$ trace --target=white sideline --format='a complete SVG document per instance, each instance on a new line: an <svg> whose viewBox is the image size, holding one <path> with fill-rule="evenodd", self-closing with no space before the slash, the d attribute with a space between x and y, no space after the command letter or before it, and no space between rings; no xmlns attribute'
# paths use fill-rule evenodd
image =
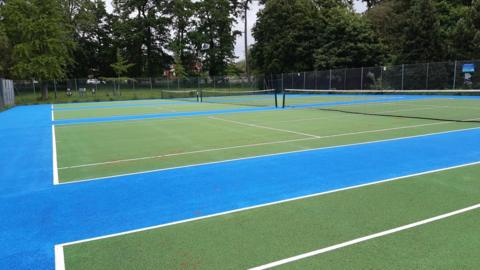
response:
<svg viewBox="0 0 480 270"><path fill-rule="evenodd" d="M55 261L55 270L65 270L65 266L64 253L63 246L59 245L55 245L54 247Z"/></svg>
<svg viewBox="0 0 480 270"><path fill-rule="evenodd" d="M321 150L339 148L362 145L385 142L416 138L432 136L433 135L439 135L472 130L476 130L480 129L479 127L470 128L445 131L425 134L388 139L349 144L307 149L292 151L269 154L254 156L210 162L195 164L186 165L182 166L151 170L107 176L88 179L72 181L71 182L59 183L59 185L78 184L80 183L93 181L111 179L122 177L142 174L165 171L202 166L225 163L244 160L248 160L289 154L297 153L301 153ZM314 138L304 138L307 139L316 139ZM437 124L436 122L431 124Z"/></svg>
<svg viewBox="0 0 480 270"><path fill-rule="evenodd" d="M475 162L449 167L409 175L381 180L373 182L354 186L313 194L278 201L264 204L227 211L215 214L173 222L170 223L153 226L112 234L96 237L75 241L55 245L55 257L56 265L64 266L63 247L77 244L99 240L109 238L145 231L155 229L163 228L185 223L197 221L226 215L245 211L270 206L316 197L339 192L356 189L369 186L406 179L429 174L451 170L480 164L480 161ZM64 268L56 268L56 270L64 270ZM57 264L57 260L62 262Z"/></svg>
<svg viewBox="0 0 480 270"><path fill-rule="evenodd" d="M381 132L405 129L437 125L446 124L450 122L436 122L433 123L413 125L382 129L362 131L329 135L304 138L269 142L253 144L241 145L217 148L206 149L193 151L183 152L152 156L118 160L109 161L85 164L71 166L61 167L57 169L59 170L74 169L88 167L111 164L144 160L186 155L227 150L242 148L246 148L270 145L289 143L294 142L315 140L320 139L324 139L347 136L364 134ZM281 152L284 153L291 153L289 152ZM322 148L316 148L319 149L324 149Z"/></svg>
<svg viewBox="0 0 480 270"><path fill-rule="evenodd" d="M52 150L53 168L53 184L58 186L59 182L58 170L57 155L56 138L55 129L55 125L52 125Z"/></svg>
<svg viewBox="0 0 480 270"><path fill-rule="evenodd" d="M232 120L212 116L207 118L212 119L240 125L251 127L276 131L284 132L298 135L310 137L315 138L320 138L320 136L316 135L299 132L283 129L276 128L260 125L248 123Z"/></svg>
<svg viewBox="0 0 480 270"><path fill-rule="evenodd" d="M454 216L478 209L480 208L480 203L472 206L437 216L399 227L362 237L338 244L302 254L288 258L273 262L260 266L248 269L251 270L262 270L269 269L275 267L304 259L325 253L346 247L370 240L403 231L434 222Z"/></svg>

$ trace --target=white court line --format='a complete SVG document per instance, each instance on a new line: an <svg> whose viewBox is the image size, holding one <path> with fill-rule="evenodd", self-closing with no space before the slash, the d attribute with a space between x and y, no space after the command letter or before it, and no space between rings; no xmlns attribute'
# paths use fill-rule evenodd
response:
<svg viewBox="0 0 480 270"><path fill-rule="evenodd" d="M55 129L55 125L52 125L52 150L53 168L53 184L58 186L59 182L58 170L57 155L56 138Z"/></svg>
<svg viewBox="0 0 480 270"><path fill-rule="evenodd" d="M374 182L353 186L329 191L287 199L269 203L262 204L254 206L242 208L204 216L174 222L127 231L96 237L75 241L55 245L55 251L60 250L58 254L59 258L63 259L63 247L104 239L125 235L161 228L202 220L242 212L249 210L282 204L325 195L370 186L406 179L424 175L436 173L480 164L480 161L477 162L469 163L450 167L413 174L399 177L391 178ZM62 269L55 269L58 270L64 270Z"/></svg>
<svg viewBox="0 0 480 270"><path fill-rule="evenodd" d="M232 120L222 118L218 117L210 116L209 119L212 119L227 122L245 126L258 128L276 131L284 132L298 135L310 137L315 138L320 138L320 136L299 132L283 129L276 128L260 125L243 122Z"/></svg>
<svg viewBox="0 0 480 270"><path fill-rule="evenodd" d="M439 135L452 133L473 130L479 130L479 127L470 128L453 130L410 136L400 137L375 141L371 141L349 144L307 149L268 154L239 158L217 161L202 163L173 167L158 169L115 175L94 178L81 180L76 180L68 182L63 183L59 183L59 185L71 185L100 180L111 180L115 178L158 172L182 169L187 168L203 166L233 162L237 161L248 160L291 154L298 153L302 153L322 150L339 148L363 145L395 141L400 140L417 138L426 137L434 135ZM312 139L314 138L304 138L306 139Z"/></svg>
<svg viewBox="0 0 480 270"><path fill-rule="evenodd" d="M431 223L454 216L478 209L480 209L480 203L472 206L468 207L444 214L399 227L366 236L331 246L320 249L281 260L252 268L249 270L264 270L273 268L279 266L311 257L346 247L377 238L389 235Z"/></svg>
<svg viewBox="0 0 480 270"><path fill-rule="evenodd" d="M55 261L55 270L65 270L65 266L64 253L63 247L59 245L55 245L54 247Z"/></svg>
<svg viewBox="0 0 480 270"><path fill-rule="evenodd" d="M247 148L263 146L270 145L282 144L295 142L316 140L355 135L382 132L405 129L413 128L436 125L445 124L449 122L437 122L433 123L415 125L403 126L399 127L355 132L313 137L296 139L277 141L261 143L242 145L233 146L200 150L167 154L127 159L109 161L78 165L72 166L60 167L58 170L72 169L104 165L119 163L138 161L143 160L163 158L193 154L197 154L211 152L229 150L243 148Z"/></svg>

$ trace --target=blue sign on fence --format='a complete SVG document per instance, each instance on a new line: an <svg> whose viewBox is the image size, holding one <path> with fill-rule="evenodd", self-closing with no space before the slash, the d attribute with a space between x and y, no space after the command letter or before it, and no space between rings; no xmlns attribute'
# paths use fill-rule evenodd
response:
<svg viewBox="0 0 480 270"><path fill-rule="evenodd" d="M462 68L463 73L474 73L475 71L475 64L463 64L463 70Z"/></svg>

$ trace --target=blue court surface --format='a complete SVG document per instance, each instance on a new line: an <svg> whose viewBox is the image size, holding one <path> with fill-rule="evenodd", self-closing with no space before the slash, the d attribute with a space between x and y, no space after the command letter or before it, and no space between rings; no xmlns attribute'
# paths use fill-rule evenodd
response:
<svg viewBox="0 0 480 270"><path fill-rule="evenodd" d="M399 136L395 138L379 138L375 140L254 156L167 169L113 176L97 180L59 184L54 184L56 156L52 131L52 126L113 122L133 120L212 116L216 115L241 117L246 114L269 113L285 113L285 109L270 107L237 108L171 113L100 117L52 121L52 106L47 105L19 106L0 113L0 269L55 269L55 245L170 223L294 198L466 165L480 163L480 125L467 125L423 134ZM319 103L313 103L302 107L359 105L371 103L422 101L425 97L392 97L382 98L370 97L364 100ZM140 104L108 104L80 106L80 110L144 106L156 106L151 102ZM59 107L55 111L76 109ZM176 101L167 104L176 105Z"/></svg>

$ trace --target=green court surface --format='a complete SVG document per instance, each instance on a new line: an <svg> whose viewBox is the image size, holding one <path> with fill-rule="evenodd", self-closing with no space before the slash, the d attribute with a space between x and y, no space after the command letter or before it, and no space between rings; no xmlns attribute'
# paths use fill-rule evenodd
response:
<svg viewBox="0 0 480 270"><path fill-rule="evenodd" d="M65 263L68 270L79 269L247 269L334 245L447 213L477 204L480 197L479 164L397 180L243 211L134 233L64 246ZM283 265L278 269L478 269L479 262L480 231L478 227L480 220L480 209L354 245Z"/></svg>
<svg viewBox="0 0 480 270"><path fill-rule="evenodd" d="M434 133L480 126L478 122L457 122L346 113L313 109L283 110L278 110L218 115L96 123L87 123L72 125L59 125L55 126L57 147L59 176L60 182L66 182L189 165L301 150L374 141ZM354 108L376 112L393 112L410 114L424 112L424 105L405 102L404 105L379 103L366 106L361 105ZM213 104L193 104L186 107L196 106L206 109L232 105ZM454 110L451 114L459 113L465 120L475 114L466 115L460 110ZM444 109L428 110L428 115L439 115ZM142 112L143 108L131 107L127 109ZM351 106L337 106L338 109ZM182 109L183 104L176 108Z"/></svg>

